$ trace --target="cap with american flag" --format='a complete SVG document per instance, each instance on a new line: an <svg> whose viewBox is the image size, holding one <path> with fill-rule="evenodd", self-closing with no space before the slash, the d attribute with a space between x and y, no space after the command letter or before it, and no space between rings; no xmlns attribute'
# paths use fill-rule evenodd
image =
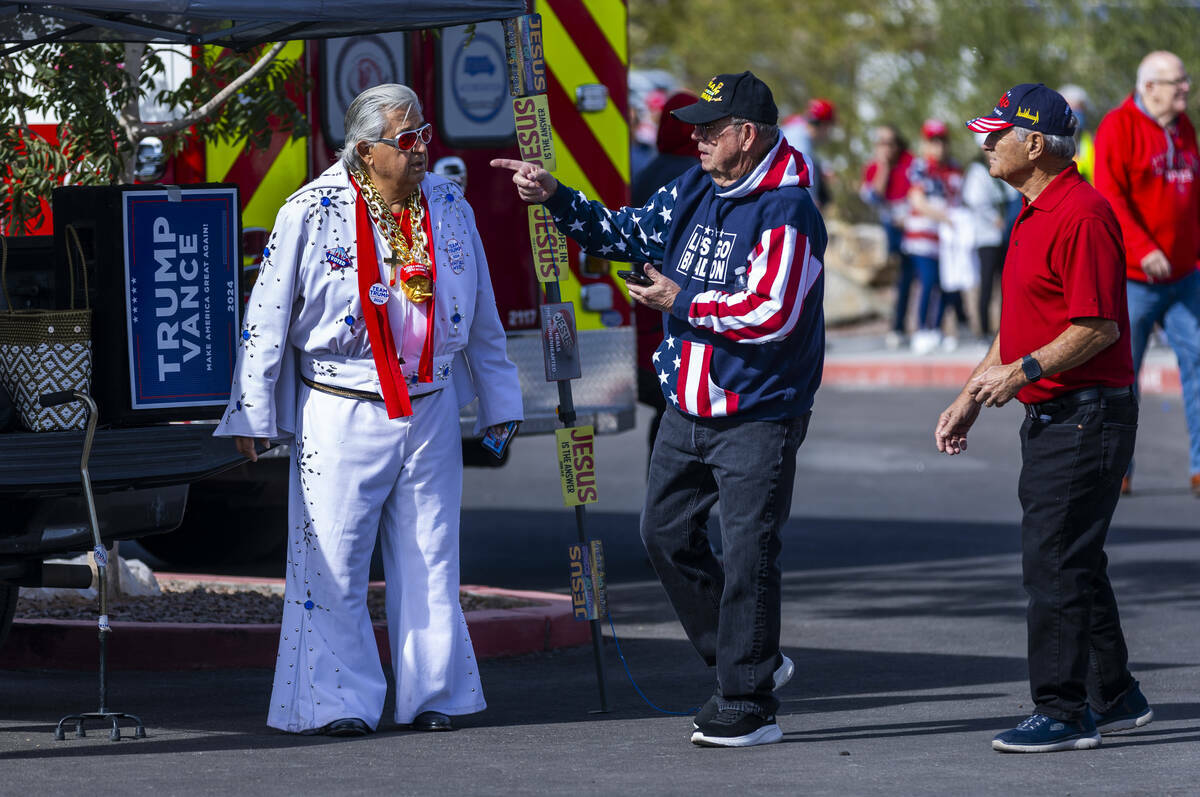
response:
<svg viewBox="0 0 1200 797"><path fill-rule="evenodd" d="M1023 83L1013 87L1002 95L989 115L981 116L966 122L967 128L978 133L988 133L1016 126L1050 135L1073 135L1077 125L1075 117L1065 99L1058 93L1042 84Z"/></svg>

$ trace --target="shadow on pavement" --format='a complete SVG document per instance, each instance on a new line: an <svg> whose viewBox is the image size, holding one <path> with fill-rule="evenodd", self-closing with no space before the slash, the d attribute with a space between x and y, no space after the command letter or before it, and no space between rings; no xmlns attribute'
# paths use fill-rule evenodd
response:
<svg viewBox="0 0 1200 797"><path fill-rule="evenodd" d="M873 518L800 518L793 516L784 527L781 565L785 573L880 565L895 566L1020 553L1018 525L975 521L939 521L881 520ZM462 581L503 587L565 591L568 583L567 547L577 541L573 514L559 511L508 510L501 512L463 511L461 540ZM587 536L603 541L610 584L654 580L639 534L639 517L636 513L588 512L586 522ZM1109 545L1195 539L1195 528L1159 528L1115 527L1110 533ZM719 519L713 518L712 529L719 530ZM938 570L953 569L953 564L944 564Z"/></svg>
<svg viewBox="0 0 1200 797"><path fill-rule="evenodd" d="M1013 711L1010 686L1026 679L1025 650L1002 650L1003 655L983 654L994 647L987 639L965 639L954 650L920 650L923 631L960 618L966 623L992 618L1010 629L1020 627L1024 604L1017 555L1017 529L1010 524L808 520L788 522L784 550L784 649L797 663L797 678L780 692L781 715L803 716L809 728L787 734L794 741L828 741L1000 730L1020 720L992 714L998 701L1010 697L1002 714ZM153 673L118 671L110 674L110 708L142 715L151 738L114 744L100 725L83 740L52 741L51 732L61 714L94 708L95 675L52 671L16 671L0 674L0 760L320 747L341 741L281 734L264 726L272 676L268 670ZM590 514L591 536L605 540L611 583L610 604L625 661L647 699L676 713L682 734L690 727L690 715L714 690L714 675L692 651L643 556L634 514ZM603 652L610 713L592 714L600 706L590 646L528 656L479 662L490 709L455 721L461 729L579 727L584 723L644 720L661 716L645 704L628 681L611 636ZM1112 532L1112 575L1126 616L1169 602L1189 608L1200 599L1196 564L1154 547L1137 547L1135 556L1120 556L1120 546L1195 538L1193 530L1122 529ZM547 587L548 573L566 582L565 546L574 539L574 528L565 522L561 534L534 530L548 522L520 511L493 514L487 540L464 528L464 582L471 582L467 560L491 559L491 572L511 574L514 582L498 585ZM1188 728L1143 731L1136 738L1112 737L1112 745L1156 745L1200 741L1200 703L1156 704L1159 721L1187 722ZM370 749L373 742L453 749L474 737L469 733L439 741L398 729L386 720L379 735L355 742L352 749ZM889 723L810 727L833 713L881 710ZM862 648L902 644L900 635L879 642L864 621L882 621L916 644L911 652ZM1137 673L1192 666L1134 659ZM913 721L894 722L900 706L910 707ZM810 636L806 624L825 624Z"/></svg>

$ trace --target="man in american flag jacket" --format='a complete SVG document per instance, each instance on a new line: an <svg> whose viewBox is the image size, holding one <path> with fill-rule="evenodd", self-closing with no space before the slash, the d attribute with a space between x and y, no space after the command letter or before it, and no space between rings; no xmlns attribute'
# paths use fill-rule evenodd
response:
<svg viewBox="0 0 1200 797"><path fill-rule="evenodd" d="M795 666L780 650L780 529L790 512L796 453L805 436L822 370L824 345L823 290L824 224L808 193L809 175L804 158L778 133L778 112L769 88L750 72L714 76L696 103L672 112L694 128L701 163L655 193L644 207L610 210L562 184L536 164L497 159L492 165L511 169L522 200L545 203L558 226L591 254L644 265L645 286L629 278L630 297L665 313L664 340L652 358L668 405L652 453L641 533L650 557L687 634L703 659L717 670L717 691L696 716L692 742L709 746L747 746L780 741L775 690L790 678ZM723 559L715 558L707 539L707 518L719 498Z"/></svg>

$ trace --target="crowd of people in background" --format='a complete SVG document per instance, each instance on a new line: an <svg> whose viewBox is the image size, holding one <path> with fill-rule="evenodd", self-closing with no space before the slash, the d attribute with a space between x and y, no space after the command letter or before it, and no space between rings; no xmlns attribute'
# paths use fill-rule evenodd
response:
<svg viewBox="0 0 1200 797"><path fill-rule="evenodd" d="M1138 371L1149 343L1157 337L1172 346L1179 362L1190 448L1190 489L1200 498L1200 246L1200 151L1186 109L1190 80L1179 57L1162 51L1148 54L1138 68L1133 92L1095 126L1093 104L1084 88L1069 83L1058 90L1076 119L1074 164L1082 178L1093 183L1115 209L1126 249L1134 365ZM870 151L857 191L883 228L888 269L895 274L894 304L884 344L891 349L909 348L916 354L955 350L965 338L991 343L1000 304L999 286L1013 226L1024 206L1020 193L988 171L983 134L975 134L970 147L976 154L963 169L951 156L952 145L961 150L971 132L953 130L941 119L927 119L921 126L915 150L900 126L886 122L871 130ZM633 204L697 162L689 131L672 118L667 105L683 99L657 88L643 98L648 112L634 122ZM788 144L802 154L811 177L810 194L825 216L835 198L837 179L824 162L822 150L836 126L837 110L830 100L814 97L803 111L784 116L778 125ZM645 356L639 355L646 402L661 405L649 363L650 340L662 333L658 320L639 318L639 334L646 337ZM1121 490L1128 495L1132 488L1132 463ZM969 314L967 296L975 297Z"/></svg>
<svg viewBox="0 0 1200 797"><path fill-rule="evenodd" d="M991 336L993 291L1003 265L1008 230L1020 206L1020 198L1010 186L990 176L980 153L964 170L950 156L950 129L940 119L926 119L921 128L919 150L915 155L907 150L907 142L897 127L886 123L872 132L872 158L863 171L859 196L876 211L886 235L888 256L896 272L896 302L885 344L894 350L907 344L918 354L957 349L960 338L972 334L964 295L977 287L976 330L983 339ZM910 322L910 295L914 279L919 287L914 319ZM954 316L953 332L944 332L947 310Z"/></svg>

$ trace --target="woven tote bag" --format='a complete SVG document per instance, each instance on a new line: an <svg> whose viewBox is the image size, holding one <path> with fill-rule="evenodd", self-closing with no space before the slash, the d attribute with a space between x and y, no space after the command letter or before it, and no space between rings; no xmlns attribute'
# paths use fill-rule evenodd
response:
<svg viewBox="0 0 1200 797"><path fill-rule="evenodd" d="M66 229L68 269L70 276L71 310L14 310L7 290L7 242L0 235L0 283L8 310L0 313L0 379L12 397L23 426L33 432L85 429L88 413L82 402L72 402L49 408L40 407L39 397L46 393L68 390L89 391L92 368L91 311L87 301L87 278L83 250L76 230L69 225ZM74 309L76 259L84 281L85 309Z"/></svg>

